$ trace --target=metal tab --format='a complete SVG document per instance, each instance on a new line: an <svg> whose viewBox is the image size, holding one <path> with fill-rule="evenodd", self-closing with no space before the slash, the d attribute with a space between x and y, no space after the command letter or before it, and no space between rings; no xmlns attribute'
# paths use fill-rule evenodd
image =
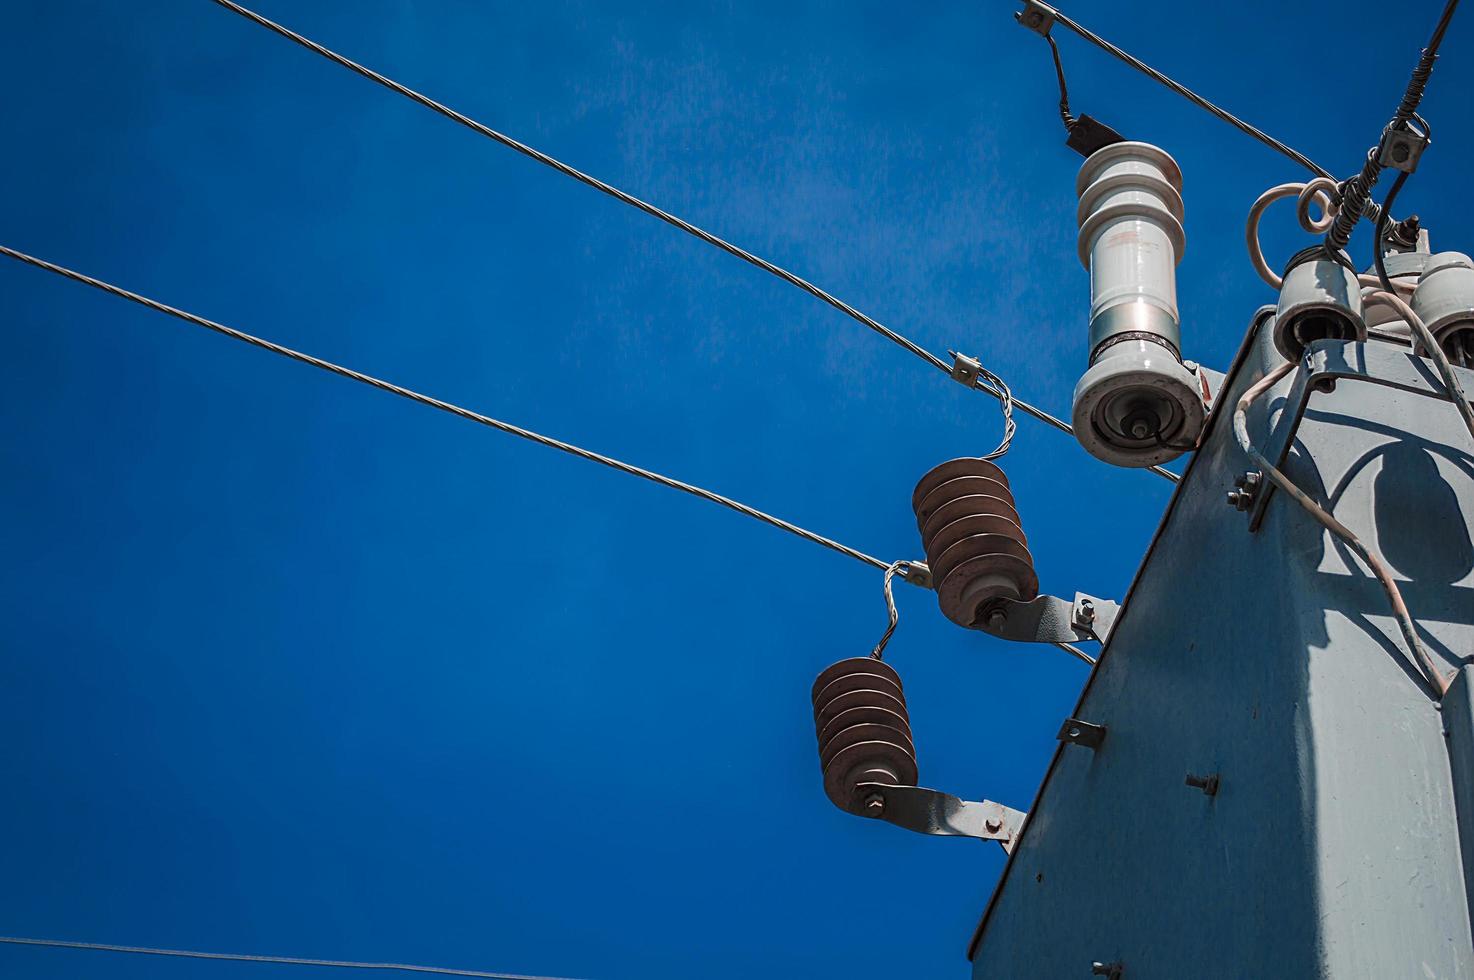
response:
<svg viewBox="0 0 1474 980"><path fill-rule="evenodd" d="M881 783L861 783L856 788L856 794L865 802L864 815L883 820L913 832L937 836L955 836L997 841L1009 852L1027 814L991 801L967 801L946 793L922 787L889 785Z"/></svg>
<svg viewBox="0 0 1474 980"><path fill-rule="evenodd" d="M1102 744L1107 732L1106 726L1089 723L1076 718L1067 718L1063 724L1057 736L1057 740L1078 745L1095 750Z"/></svg>
<svg viewBox="0 0 1474 980"><path fill-rule="evenodd" d="M1016 13L1015 18L1021 25L1034 31L1042 36L1048 36L1057 16L1057 11L1048 5L1037 0L1025 0L1025 9Z"/></svg>
<svg viewBox="0 0 1474 980"><path fill-rule="evenodd" d="M1077 593L1074 602L1046 594L1027 602L1004 598L992 600L975 627L1000 638L1018 642L1043 643L1069 643L1087 641L1106 641L1119 611L1119 605L1114 601Z"/></svg>

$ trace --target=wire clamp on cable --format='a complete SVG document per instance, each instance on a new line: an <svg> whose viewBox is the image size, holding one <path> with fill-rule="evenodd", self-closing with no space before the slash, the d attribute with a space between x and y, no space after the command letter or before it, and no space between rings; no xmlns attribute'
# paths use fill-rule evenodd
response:
<svg viewBox="0 0 1474 980"><path fill-rule="evenodd" d="M1048 37L1056 19L1057 11L1048 5L1037 0L1025 0L1025 9L1015 13L1015 20L1025 27L1043 36Z"/></svg>
<svg viewBox="0 0 1474 980"><path fill-rule="evenodd" d="M900 563L903 567L898 569L898 573L902 579L908 583L917 587L930 590L935 588L935 583L930 568L926 563L918 561L907 561Z"/></svg>
<svg viewBox="0 0 1474 980"><path fill-rule="evenodd" d="M953 380L957 381L970 389L976 387L983 371L982 365L979 360L954 351L948 351L954 362L949 374Z"/></svg>
<svg viewBox="0 0 1474 980"><path fill-rule="evenodd" d="M1415 171L1422 154L1432 141L1425 133L1410 129L1390 129L1385 130L1377 152L1377 160L1381 166L1398 170L1409 174Z"/></svg>

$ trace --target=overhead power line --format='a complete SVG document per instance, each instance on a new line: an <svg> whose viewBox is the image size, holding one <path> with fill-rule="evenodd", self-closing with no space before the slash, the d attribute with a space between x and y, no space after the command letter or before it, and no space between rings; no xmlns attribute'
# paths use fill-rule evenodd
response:
<svg viewBox="0 0 1474 980"><path fill-rule="evenodd" d="M464 408L252 335L5 246L0 244L0 254L259 348L497 430L709 501L881 570L888 569L889 563L717 493Z"/></svg>
<svg viewBox="0 0 1474 980"><path fill-rule="evenodd" d="M1030 1L1030 7L1046 8L1052 13L1053 19L1078 35L1213 115L1320 176L1332 178L1332 174L1303 154L1276 138L1232 114L1081 25L1057 9Z"/></svg>
<svg viewBox="0 0 1474 980"><path fill-rule="evenodd" d="M375 970L503 980L566 980L564 978L395 963L333 960L264 955L219 953L30 938L0 937L0 943L14 945L74 949L192 959L262 963L362 970Z"/></svg>
<svg viewBox="0 0 1474 980"><path fill-rule="evenodd" d="M625 204L635 208L760 269L806 292L888 339L943 373L952 376L952 366L907 338L828 292L800 277L691 223L544 153L328 48L231 0L214 0L217 4L375 83L473 131ZM1012 406L1067 434L1074 433L1069 424L1018 398L1011 397ZM977 384L975 388L1003 401L1003 392L985 384ZM1175 482L1178 476L1161 467L1150 467L1153 472Z"/></svg>

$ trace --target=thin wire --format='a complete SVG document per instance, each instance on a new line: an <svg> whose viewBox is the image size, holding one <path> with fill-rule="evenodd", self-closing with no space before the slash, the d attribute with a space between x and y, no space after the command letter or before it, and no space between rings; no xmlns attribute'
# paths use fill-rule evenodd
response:
<svg viewBox="0 0 1474 980"><path fill-rule="evenodd" d="M1051 34L1044 34L1044 38L1049 44L1056 73L1060 95L1059 108L1061 118L1067 131L1073 131L1077 121L1070 111L1069 99L1066 79L1059 50L1056 42Z"/></svg>
<svg viewBox="0 0 1474 980"><path fill-rule="evenodd" d="M1004 434L998 447L992 452L981 457L986 460L994 460L1002 457L1008 452L1016 432L1017 426L1013 418L1014 399L1010 388L1000 377L985 368L979 368L980 379L992 387L992 392L999 400L1004 422Z"/></svg>
<svg viewBox="0 0 1474 980"><path fill-rule="evenodd" d="M1280 153L1320 176L1333 177L1331 173L1298 151L1254 126L1240 119L1074 21L1055 8L1054 15L1056 20L1075 33L1218 118Z"/></svg>
<svg viewBox="0 0 1474 980"><path fill-rule="evenodd" d="M692 495L735 511L876 568L887 569L886 562L722 495L506 422L495 419L243 332L1 245L0 254L108 293L195 325L291 359L526 440Z"/></svg>
<svg viewBox="0 0 1474 980"><path fill-rule="evenodd" d="M313 41L230 0L213 0L219 5L351 71L500 144L662 221L795 286L890 340L938 370L951 375L951 367L935 355L826 291L790 272L686 221L473 119ZM1013 404L1020 410L1072 436L1074 431L1067 423L1016 397ZM1157 474L1176 483L1177 476L1164 468L1150 467ZM979 385L979 389L999 398L998 393Z"/></svg>
<svg viewBox="0 0 1474 980"><path fill-rule="evenodd" d="M230 0L213 0L219 5L315 53L498 143L685 232L727 253L782 279L839 310L944 372L950 373L950 366L911 341L822 289L783 269L684 220L471 118L313 41Z"/></svg>
<svg viewBox="0 0 1474 980"><path fill-rule="evenodd" d="M1096 658L1092 657L1073 645L1066 642L1055 642L1053 645L1079 659L1089 665L1094 666L1096 663Z"/></svg>
<svg viewBox="0 0 1474 980"><path fill-rule="evenodd" d="M885 570L883 585L884 596L888 614L888 626L869 656L877 660L882 659L884 650L896 630L898 622L898 612L893 595L892 580L899 570L905 576L917 563L904 560L891 563Z"/></svg>
<svg viewBox="0 0 1474 980"><path fill-rule="evenodd" d="M1387 272L1384 254L1384 242L1390 220L1391 209L1396 198L1411 174L1404 170L1395 179L1382 204L1374 238L1374 268L1383 289L1390 294L1395 292L1393 284Z"/></svg>
<svg viewBox="0 0 1474 980"><path fill-rule="evenodd" d="M1267 459L1253 444L1247 428L1247 407L1298 366L1293 362L1284 362L1244 392L1236 404L1233 419L1233 429L1240 446L1260 470L1304 509L1318 522L1349 547L1362 561L1382 585L1397 623L1411 654L1431 686L1437 690L1440 700L1449 687L1449 681L1428 653L1418 637L1415 624L1397 585L1386 566L1354 533L1320 505Z"/></svg>
<svg viewBox="0 0 1474 980"><path fill-rule="evenodd" d="M1445 387L1445 393L1454 404L1472 439L1474 439L1474 411L1447 356L1423 320L1404 299L1389 291L1379 290L1366 295L1366 302L1384 304L1392 307L1409 325L1411 331L1421 342L1423 350L1418 353L1433 360Z"/></svg>
<svg viewBox="0 0 1474 980"><path fill-rule="evenodd" d="M0 943L57 948L76 949L182 958L369 970L381 970L503 980L563 980L563 978L393 963L346 961L263 955L218 953L93 943L11 937L0 937Z"/></svg>

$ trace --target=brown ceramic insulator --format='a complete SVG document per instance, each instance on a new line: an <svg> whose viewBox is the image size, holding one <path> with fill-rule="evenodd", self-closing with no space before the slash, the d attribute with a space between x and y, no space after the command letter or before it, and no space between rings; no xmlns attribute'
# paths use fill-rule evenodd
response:
<svg viewBox="0 0 1474 980"><path fill-rule="evenodd" d="M996 464L982 459L955 459L939 465L923 477L912 496L926 556L943 613L952 621L966 627L978 626L986 605L1001 598L1029 601L1038 595L1038 581L1007 478Z"/></svg>
<svg viewBox="0 0 1474 980"><path fill-rule="evenodd" d="M893 669L875 658L863 657L842 661L826 669L815 682L813 693L816 731L826 794L835 805L851 813L864 814L865 802L857 787L864 782L915 786L918 777L915 751L899 677Z"/></svg>
<svg viewBox="0 0 1474 980"><path fill-rule="evenodd" d="M1006 476L998 465L990 461L978 458L961 458L947 461L935 467L923 476L914 489L912 503L913 511L918 510L925 496L943 483L963 477L981 477L997 481L1007 488L1009 484Z"/></svg>

